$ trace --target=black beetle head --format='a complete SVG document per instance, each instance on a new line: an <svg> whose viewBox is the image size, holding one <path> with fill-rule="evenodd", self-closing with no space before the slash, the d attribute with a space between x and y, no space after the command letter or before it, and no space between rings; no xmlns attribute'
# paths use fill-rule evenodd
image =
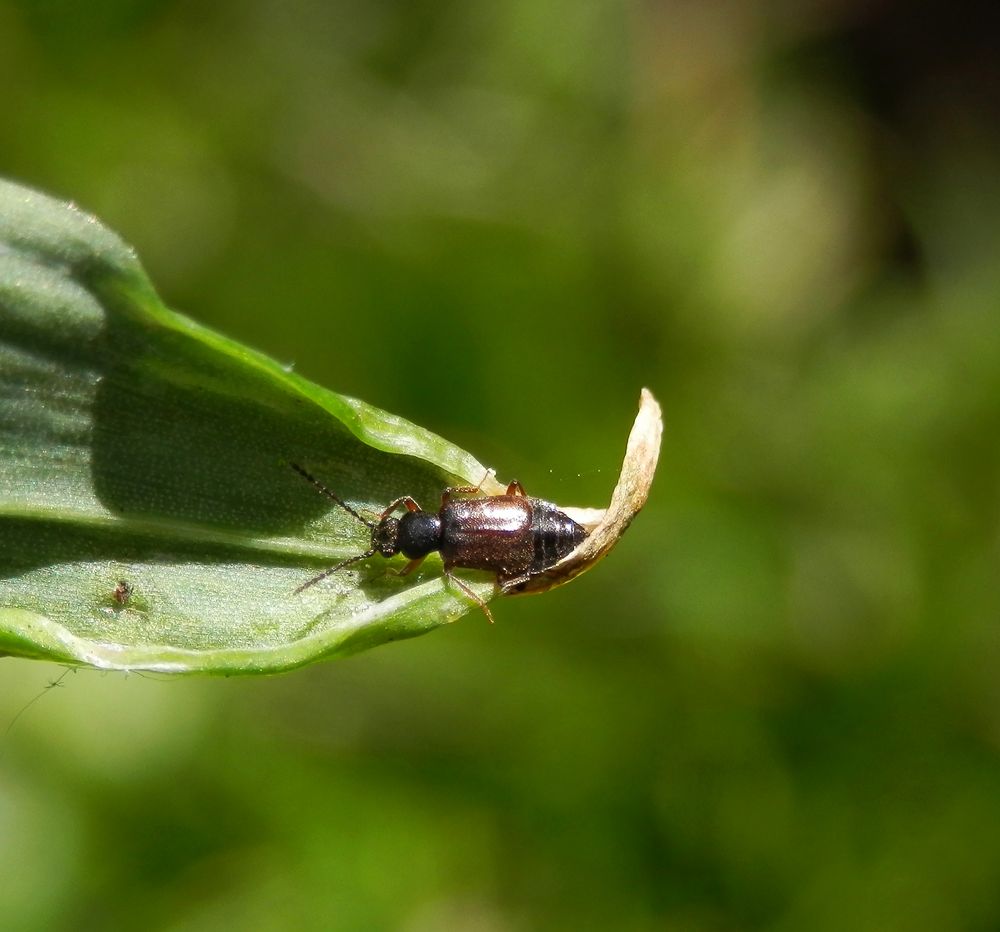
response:
<svg viewBox="0 0 1000 932"><path fill-rule="evenodd" d="M384 518L373 528L371 542L372 548L384 557L391 557L400 552L399 541L399 519L390 516Z"/></svg>

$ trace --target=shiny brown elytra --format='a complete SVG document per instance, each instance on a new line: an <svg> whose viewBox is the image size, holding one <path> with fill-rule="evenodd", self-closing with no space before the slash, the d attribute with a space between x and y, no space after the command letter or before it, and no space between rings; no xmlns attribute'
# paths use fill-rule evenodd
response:
<svg viewBox="0 0 1000 932"><path fill-rule="evenodd" d="M584 528L550 502L528 497L519 481L510 482L506 494L455 499L455 494L476 494L478 487L450 487L443 490L439 512L424 511L410 495L397 498L383 510L376 521L368 521L297 463L291 463L291 468L371 530L371 549L344 560L309 580L295 591L299 593L343 568L378 554L387 558L401 553L411 561L400 571L400 576L412 572L432 551L440 552L446 576L479 605L492 623L493 619L487 604L451 572L456 567L494 572L500 592L508 592L551 566L575 549L588 536ZM392 513L402 506L407 511L398 519Z"/></svg>

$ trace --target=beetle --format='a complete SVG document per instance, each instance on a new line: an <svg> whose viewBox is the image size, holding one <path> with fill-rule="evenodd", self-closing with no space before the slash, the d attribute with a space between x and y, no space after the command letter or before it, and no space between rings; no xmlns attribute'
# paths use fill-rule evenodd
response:
<svg viewBox="0 0 1000 932"><path fill-rule="evenodd" d="M331 567L295 589L297 594L344 568L378 554L389 558L401 553L410 560L399 573L404 576L416 569L431 552L440 552L446 577L477 603L492 623L493 617L486 603L451 572L455 567L495 572L497 587L505 594L557 562L581 544L588 531L551 503L528 496L519 481L511 481L505 494L460 499L453 496L479 493L479 487L462 486L444 488L438 512L425 511L410 495L401 496L387 505L374 522L363 517L298 463L290 463L291 468L371 530L370 548ZM393 513L402 506L407 511L398 518Z"/></svg>

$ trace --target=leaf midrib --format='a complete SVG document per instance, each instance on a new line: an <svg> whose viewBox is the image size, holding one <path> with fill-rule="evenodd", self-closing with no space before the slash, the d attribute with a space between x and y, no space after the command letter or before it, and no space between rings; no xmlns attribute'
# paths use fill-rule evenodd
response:
<svg viewBox="0 0 1000 932"><path fill-rule="evenodd" d="M335 560L356 552L356 544L339 547L326 546L297 538L279 537L256 537L215 527L186 522L130 516L101 515L66 508L20 507L14 502L0 502L0 516L105 531L110 529L127 536L156 537L181 544L199 543L212 544L250 552L307 558L310 562L324 560Z"/></svg>

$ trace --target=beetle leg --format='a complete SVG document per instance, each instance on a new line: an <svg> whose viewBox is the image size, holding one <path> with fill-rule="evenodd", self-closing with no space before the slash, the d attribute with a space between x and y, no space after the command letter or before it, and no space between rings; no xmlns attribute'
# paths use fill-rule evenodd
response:
<svg viewBox="0 0 1000 932"><path fill-rule="evenodd" d="M490 475L491 470L487 470L480 482L476 487L466 486L448 487L443 490L441 502L442 507L449 501L453 494L457 493L464 494L477 494L481 492L483 484Z"/></svg>
<svg viewBox="0 0 1000 932"><path fill-rule="evenodd" d="M398 571L398 576L405 576L418 568L425 558L426 557L420 557L415 559L410 560L402 569Z"/></svg>
<svg viewBox="0 0 1000 932"><path fill-rule="evenodd" d="M494 620L491 612L486 602L482 599L470 588L453 574L450 569L446 569L444 574L447 579L459 587L471 600L475 602L484 613L491 624L493 624Z"/></svg>
<svg viewBox="0 0 1000 932"><path fill-rule="evenodd" d="M409 495L399 497L388 505L380 514L380 520L385 518L400 505L404 505L409 511L414 512L422 510L417 502Z"/></svg>
<svg viewBox="0 0 1000 932"><path fill-rule="evenodd" d="M514 495L522 497L527 497L527 494L523 486L519 481L515 479L510 482L507 488L507 495Z"/></svg>
<svg viewBox="0 0 1000 932"><path fill-rule="evenodd" d="M502 594L507 594L516 590L520 586L526 582L531 578L532 574L528 573L519 576L498 580L500 590Z"/></svg>
<svg viewBox="0 0 1000 932"><path fill-rule="evenodd" d="M474 494L480 492L480 487L464 486L448 487L443 490L441 500L442 507L449 501L454 494Z"/></svg>

